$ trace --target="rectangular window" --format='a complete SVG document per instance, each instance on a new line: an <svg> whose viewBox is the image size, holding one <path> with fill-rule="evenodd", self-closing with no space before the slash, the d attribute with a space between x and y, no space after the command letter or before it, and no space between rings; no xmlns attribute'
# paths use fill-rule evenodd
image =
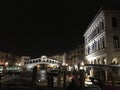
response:
<svg viewBox="0 0 120 90"><path fill-rule="evenodd" d="M113 17L112 20L112 27L117 27L117 18Z"/></svg>

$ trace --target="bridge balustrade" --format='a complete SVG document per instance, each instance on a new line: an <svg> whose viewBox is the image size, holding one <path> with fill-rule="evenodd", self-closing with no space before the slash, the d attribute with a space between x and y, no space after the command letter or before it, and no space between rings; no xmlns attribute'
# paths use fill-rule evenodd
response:
<svg viewBox="0 0 120 90"><path fill-rule="evenodd" d="M45 56L40 57L42 58L31 59L25 62L24 65L26 68L32 68L37 65L40 64L51 64L59 66L61 62L53 59L48 58Z"/></svg>

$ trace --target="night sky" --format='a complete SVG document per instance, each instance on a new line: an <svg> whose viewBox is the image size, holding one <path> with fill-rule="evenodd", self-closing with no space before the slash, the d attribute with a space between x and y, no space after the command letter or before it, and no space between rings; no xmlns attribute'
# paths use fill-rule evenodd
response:
<svg viewBox="0 0 120 90"><path fill-rule="evenodd" d="M84 43L84 40L83 35L88 25L95 15L99 9L102 4L119 4L120 6L120 0L75 0L68 1L52 0L45 1L47 0L37 0L39 1L33 0L26 0L22 1L20 0L16 0L15 7L12 7L16 10L12 11L8 6L7 14L6 14L4 23L5 27L0 31L0 49L4 51L11 52L12 52L18 55L29 55L33 57L39 57L44 54L45 55L51 55L59 53L62 53L66 51L76 47L79 45Z"/></svg>

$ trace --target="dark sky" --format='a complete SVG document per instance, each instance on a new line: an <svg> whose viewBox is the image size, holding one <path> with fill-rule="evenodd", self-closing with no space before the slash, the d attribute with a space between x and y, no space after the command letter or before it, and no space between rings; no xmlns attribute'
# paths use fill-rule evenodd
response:
<svg viewBox="0 0 120 90"><path fill-rule="evenodd" d="M79 45L84 43L83 32L84 34L85 30L90 22L97 12L102 4L107 3L105 4L109 4L111 3L115 5L117 3L118 4L120 0L71 0L72 1L51 0L45 1L47 0L37 0L39 1L33 0L26 0L20 1L22 0L16 0L15 7L13 7L14 11L8 7L7 14L6 14L4 22L5 26L0 32L0 40L1 44L0 45L1 50L12 51L17 54L20 55L29 55L34 57L38 57L44 54L47 55L51 55L57 53L61 53L73 48Z"/></svg>

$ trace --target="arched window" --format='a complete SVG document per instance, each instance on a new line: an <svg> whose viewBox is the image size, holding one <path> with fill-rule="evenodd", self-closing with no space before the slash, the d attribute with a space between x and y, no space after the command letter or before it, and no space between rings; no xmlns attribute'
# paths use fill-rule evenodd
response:
<svg viewBox="0 0 120 90"><path fill-rule="evenodd" d="M100 57L98 60L98 64L101 64Z"/></svg>
<svg viewBox="0 0 120 90"><path fill-rule="evenodd" d="M119 59L120 58L116 57L114 59L113 57L112 64L119 64Z"/></svg>
<svg viewBox="0 0 120 90"><path fill-rule="evenodd" d="M94 47L96 52L97 48L97 43L95 41L94 45L95 43L95 47Z"/></svg>
<svg viewBox="0 0 120 90"><path fill-rule="evenodd" d="M98 40L98 50L100 50L100 40Z"/></svg>
<svg viewBox="0 0 120 90"><path fill-rule="evenodd" d="M119 42L119 38L116 36L114 36L113 39L114 48L119 48L120 46Z"/></svg>
<svg viewBox="0 0 120 90"><path fill-rule="evenodd" d="M96 59L94 60L94 64L97 64Z"/></svg>
<svg viewBox="0 0 120 90"><path fill-rule="evenodd" d="M116 17L112 17L112 27L117 27L117 18Z"/></svg>
<svg viewBox="0 0 120 90"><path fill-rule="evenodd" d="M92 52L94 52L94 44L92 44Z"/></svg>
<svg viewBox="0 0 120 90"><path fill-rule="evenodd" d="M100 22L98 25L98 34L101 30L100 29Z"/></svg>
<svg viewBox="0 0 120 90"><path fill-rule="evenodd" d="M104 29L104 22L102 21L101 25L102 23L102 29Z"/></svg>
<svg viewBox="0 0 120 90"><path fill-rule="evenodd" d="M102 64L106 64L106 59L104 57L102 60Z"/></svg>
<svg viewBox="0 0 120 90"><path fill-rule="evenodd" d="M88 54L90 54L90 47L88 47Z"/></svg>
<svg viewBox="0 0 120 90"><path fill-rule="evenodd" d="M102 44L104 45L102 45L104 49L105 47L105 38L103 36L102 40Z"/></svg>
<svg viewBox="0 0 120 90"><path fill-rule="evenodd" d="M102 42L102 38L100 38L100 49L104 48L103 47Z"/></svg>
<svg viewBox="0 0 120 90"><path fill-rule="evenodd" d="M88 52L88 49L86 47L85 51L86 49L85 53L87 56Z"/></svg>

